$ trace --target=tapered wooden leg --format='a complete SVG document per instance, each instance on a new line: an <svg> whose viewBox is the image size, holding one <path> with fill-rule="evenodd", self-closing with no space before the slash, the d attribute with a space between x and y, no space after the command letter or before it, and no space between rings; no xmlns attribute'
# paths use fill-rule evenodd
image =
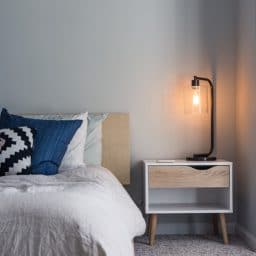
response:
<svg viewBox="0 0 256 256"><path fill-rule="evenodd" d="M147 232L148 238L150 236L151 230L151 215L149 215L148 220Z"/></svg>
<svg viewBox="0 0 256 256"><path fill-rule="evenodd" d="M149 226L149 243L152 247L153 244L154 246L155 238L157 223L157 214L152 214L150 215Z"/></svg>
<svg viewBox="0 0 256 256"><path fill-rule="evenodd" d="M213 230L214 235L218 235L219 231L218 230L218 221L217 214L212 214L212 218Z"/></svg>
<svg viewBox="0 0 256 256"><path fill-rule="evenodd" d="M228 238L226 223L225 217L224 213L220 213L219 215L220 219L221 229L222 234L224 243L225 244L227 245L229 243Z"/></svg>

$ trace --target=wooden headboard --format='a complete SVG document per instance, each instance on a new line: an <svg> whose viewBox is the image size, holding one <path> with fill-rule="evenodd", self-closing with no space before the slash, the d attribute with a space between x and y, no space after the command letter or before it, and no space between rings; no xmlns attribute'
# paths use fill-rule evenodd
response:
<svg viewBox="0 0 256 256"><path fill-rule="evenodd" d="M103 123L102 128L102 166L110 170L118 179L122 184L130 184L130 135L129 118L129 114L125 113L110 113L106 119Z"/></svg>

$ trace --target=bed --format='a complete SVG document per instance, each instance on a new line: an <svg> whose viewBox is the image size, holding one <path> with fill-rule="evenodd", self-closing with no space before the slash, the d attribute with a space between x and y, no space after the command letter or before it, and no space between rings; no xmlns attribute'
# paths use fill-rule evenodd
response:
<svg viewBox="0 0 256 256"><path fill-rule="evenodd" d="M121 184L128 184L130 179L129 165L130 161L129 140L129 118L127 114L111 114L103 124L103 151L102 166L86 166L52 176L36 175L20 175L0 177L0 248L1 256L45 256L68 256L75 255L79 256L94 255L110 256L121 255L127 256L134 255L133 238L143 234L145 230L145 222L141 213Z"/></svg>

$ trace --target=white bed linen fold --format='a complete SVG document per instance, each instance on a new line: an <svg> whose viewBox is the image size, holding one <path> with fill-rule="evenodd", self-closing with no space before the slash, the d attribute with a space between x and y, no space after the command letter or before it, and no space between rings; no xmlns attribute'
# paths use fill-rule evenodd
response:
<svg viewBox="0 0 256 256"><path fill-rule="evenodd" d="M109 171L102 167L85 167L52 176L35 175L19 176L8 176L0 178L0 256L85 256L90 255L129 256L134 255L133 238L144 233L145 229L145 222L140 212L123 187Z"/></svg>

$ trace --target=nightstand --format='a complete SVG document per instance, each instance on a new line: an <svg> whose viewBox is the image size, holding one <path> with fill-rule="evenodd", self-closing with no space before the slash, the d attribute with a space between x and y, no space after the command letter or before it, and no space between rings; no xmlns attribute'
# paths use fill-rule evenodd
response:
<svg viewBox="0 0 256 256"><path fill-rule="evenodd" d="M228 244L228 239L225 216L225 213L233 213L233 175L232 162L222 160L218 160L209 162L203 161L168 160L144 160L144 167L145 195L145 213L149 215L149 241L150 245L154 244L157 222L157 214L192 214L201 213L213 214L213 225L215 233L217 233L218 224L217 219L217 214L219 217L224 244Z"/></svg>

